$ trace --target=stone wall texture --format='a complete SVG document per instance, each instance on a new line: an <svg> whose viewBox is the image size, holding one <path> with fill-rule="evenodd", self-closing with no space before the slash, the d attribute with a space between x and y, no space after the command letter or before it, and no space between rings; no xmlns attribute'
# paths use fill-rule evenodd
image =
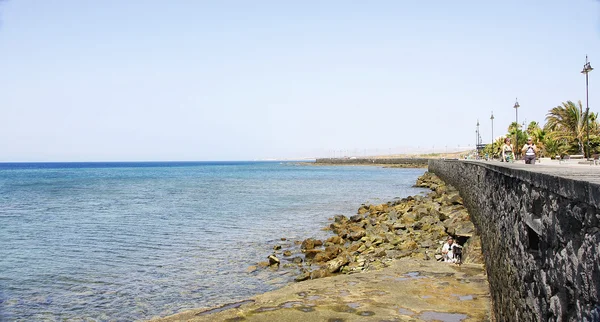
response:
<svg viewBox="0 0 600 322"><path fill-rule="evenodd" d="M497 321L600 321L600 185L583 180L577 180L506 166L500 163L446 160L429 160L429 170L458 189L480 236L491 290L493 313Z"/></svg>

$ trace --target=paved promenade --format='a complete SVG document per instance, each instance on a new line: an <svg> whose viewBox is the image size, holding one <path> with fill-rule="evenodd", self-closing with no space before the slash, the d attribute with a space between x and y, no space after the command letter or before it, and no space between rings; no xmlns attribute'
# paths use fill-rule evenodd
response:
<svg viewBox="0 0 600 322"><path fill-rule="evenodd" d="M573 180L590 182L596 184L600 184L600 165L581 164L577 163L580 161L571 160L559 163L557 160L544 160L540 163L533 165L525 164L524 161L517 161L513 163L505 163L497 161L473 161L492 165L529 171L561 177Z"/></svg>

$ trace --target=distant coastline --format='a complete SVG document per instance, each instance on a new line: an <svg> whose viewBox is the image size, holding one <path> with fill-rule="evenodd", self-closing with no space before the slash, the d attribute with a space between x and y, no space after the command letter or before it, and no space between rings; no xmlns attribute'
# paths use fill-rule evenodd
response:
<svg viewBox="0 0 600 322"><path fill-rule="evenodd" d="M319 158L313 163L316 165L370 165L387 167L394 168L427 168L429 158Z"/></svg>

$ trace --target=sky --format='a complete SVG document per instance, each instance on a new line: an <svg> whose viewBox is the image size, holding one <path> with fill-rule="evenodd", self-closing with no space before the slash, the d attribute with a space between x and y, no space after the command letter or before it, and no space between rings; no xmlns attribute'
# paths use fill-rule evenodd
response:
<svg viewBox="0 0 600 322"><path fill-rule="evenodd" d="M325 1L59 0L6 0L0 2L0 162L25 161L95 161L242 160L346 156L417 152L445 152L474 146L478 119L483 143L506 132L509 124L515 121L514 99L519 98L518 123L536 121L543 123L548 110L568 100L585 100L585 76L581 75L586 53L597 70L589 73L590 111L599 113L600 101L600 1L589 0L419 1ZM490 116L494 113L494 134Z"/></svg>

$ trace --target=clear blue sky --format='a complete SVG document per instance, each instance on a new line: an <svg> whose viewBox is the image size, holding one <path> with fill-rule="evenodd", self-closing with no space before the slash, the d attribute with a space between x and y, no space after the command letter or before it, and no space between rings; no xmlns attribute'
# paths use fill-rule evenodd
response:
<svg viewBox="0 0 600 322"><path fill-rule="evenodd" d="M592 0L418 1L289 1L39 0L9 0L0 3L0 161L177 160L241 160L333 155L332 151L347 150L349 154L401 152L425 149L441 151L474 144L476 121L480 120L482 137L487 143L491 138L491 110L495 116L494 135L501 134L515 118L514 100L520 98L519 121L543 121L548 110L566 100L585 100L585 77L580 73L587 53L596 70L590 74L590 105L593 112L600 111L600 2Z"/></svg>

